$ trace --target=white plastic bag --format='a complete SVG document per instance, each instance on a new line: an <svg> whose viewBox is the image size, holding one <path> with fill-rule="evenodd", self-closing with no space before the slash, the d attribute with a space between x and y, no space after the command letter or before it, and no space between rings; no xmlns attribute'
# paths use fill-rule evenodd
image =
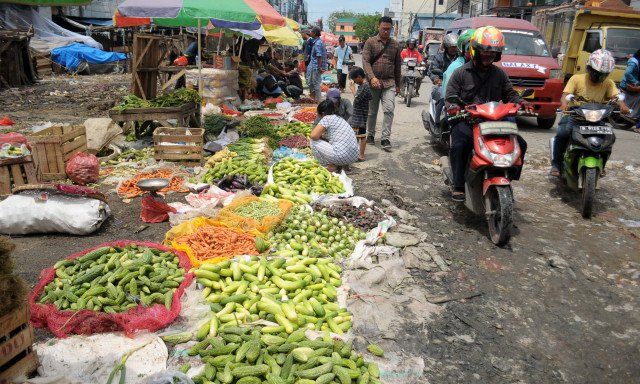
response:
<svg viewBox="0 0 640 384"><path fill-rule="evenodd" d="M21 235L43 233L65 233L77 235L85 235L90 234L98 230L111 213L107 204L100 200L86 197L64 195L39 191L25 191L18 194L12 195L0 202L0 233L8 235ZM42 199L43 193L46 199Z"/></svg>

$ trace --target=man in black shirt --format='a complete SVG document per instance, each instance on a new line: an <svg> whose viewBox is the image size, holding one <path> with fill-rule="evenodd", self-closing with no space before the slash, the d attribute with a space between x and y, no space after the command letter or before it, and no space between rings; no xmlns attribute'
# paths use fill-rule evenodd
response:
<svg viewBox="0 0 640 384"><path fill-rule="evenodd" d="M500 60L504 42L503 34L495 27L482 27L477 30L471 40L471 60L455 71L448 83L446 91L447 105L450 114L454 114L465 105L491 102L508 102L522 104L527 110L532 111L532 105L521 98L518 92L514 90L506 73L492 63ZM451 143L449 156L453 175L453 183L452 198L456 201L465 201L465 173L469 157L474 147L472 127L465 121L460 121L452 127L450 137ZM522 138L518 137L523 159L526 149L526 142ZM463 105L456 105L461 100Z"/></svg>

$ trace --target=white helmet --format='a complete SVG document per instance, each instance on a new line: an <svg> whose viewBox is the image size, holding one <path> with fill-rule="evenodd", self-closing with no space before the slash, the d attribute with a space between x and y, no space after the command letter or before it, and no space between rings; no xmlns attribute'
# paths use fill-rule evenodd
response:
<svg viewBox="0 0 640 384"><path fill-rule="evenodd" d="M443 41L442 43L445 48L448 48L453 46L457 46L458 35L454 33L449 33L444 36Z"/></svg>
<svg viewBox="0 0 640 384"><path fill-rule="evenodd" d="M599 49L590 54L587 64L587 68L593 82L600 82L604 81L609 74L614 70L615 64L615 59L609 51L603 49Z"/></svg>

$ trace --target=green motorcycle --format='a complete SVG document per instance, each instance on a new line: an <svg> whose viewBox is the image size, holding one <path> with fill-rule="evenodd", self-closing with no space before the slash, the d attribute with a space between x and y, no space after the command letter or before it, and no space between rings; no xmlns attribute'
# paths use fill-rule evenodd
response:
<svg viewBox="0 0 640 384"><path fill-rule="evenodd" d="M605 123L613 113L618 113L616 104L610 104L588 103L568 109L565 113L570 116L575 125L573 129L566 149L563 154L560 171L562 178L571 189L582 192L581 213L584 218L592 218L593 208L598 181L604 171L605 165L612 152L613 145L616 138L611 126ZM554 142L551 138L551 149L553 154ZM569 95L569 101L573 95Z"/></svg>

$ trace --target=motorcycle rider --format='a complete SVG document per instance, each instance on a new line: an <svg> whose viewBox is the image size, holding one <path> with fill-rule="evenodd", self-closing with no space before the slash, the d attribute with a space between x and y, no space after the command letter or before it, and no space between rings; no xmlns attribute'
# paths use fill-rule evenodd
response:
<svg viewBox="0 0 640 384"><path fill-rule="evenodd" d="M401 51L401 58L403 62L407 59L415 59L418 66L422 64L423 58L417 48L417 39L412 38L407 41L406 48ZM419 91L421 83L423 77L420 71L415 70L415 92L416 96L419 96ZM406 70L403 66L402 80L402 84L404 84L404 79ZM402 94L404 97L404 86L402 89Z"/></svg>
<svg viewBox="0 0 640 384"><path fill-rule="evenodd" d="M490 102L508 102L520 104L529 112L533 112L533 105L521 98L517 91L515 91L506 73L493 63L501 60L501 55L505 44L502 32L494 27L488 26L477 29L471 39L470 61L462 66L451 77L446 88L448 114L455 115L460 111L460 106L454 103L459 98L465 105L472 104L480 104ZM451 144L449 156L453 178L452 199L456 201L465 201L465 175L467 163L474 146L472 126L466 121L462 120L452 126L450 138ZM526 150L526 142L518 135L518 140L521 150L523 161ZM516 175L513 179L518 180L520 175Z"/></svg>
<svg viewBox="0 0 640 384"><path fill-rule="evenodd" d="M449 66L443 75L442 80L442 88L444 92L444 98L446 98L446 90L447 84L451 76L456 70L462 66L467 62L471 60L470 53L470 41L472 37L476 30L474 29L468 29L460 35L457 42L458 56Z"/></svg>
<svg viewBox="0 0 640 384"><path fill-rule="evenodd" d="M569 80L563 91L560 109L565 112L569 106L574 106L589 102L605 104L613 98L618 96L619 92L613 80L607 78L614 68L615 64L615 59L609 51L603 49L599 49L590 54L587 64L587 73L573 75ZM576 125L571 116L564 115L559 123L554 141L550 175L560 177L560 167L563 155L568 143L573 129ZM629 109L622 99L617 101L621 113L628 114ZM570 105L567 96L571 94L575 96Z"/></svg>
<svg viewBox="0 0 640 384"><path fill-rule="evenodd" d="M444 49L445 50L435 55L429 66L429 76L434 85L432 92L432 98L438 100L442 98L442 94L440 86L442 82L441 75L437 75L432 72L435 69L441 70L442 75L447 69L452 61L456 59L458 52L457 44L458 36L453 33L449 33L444 36L442 44Z"/></svg>

